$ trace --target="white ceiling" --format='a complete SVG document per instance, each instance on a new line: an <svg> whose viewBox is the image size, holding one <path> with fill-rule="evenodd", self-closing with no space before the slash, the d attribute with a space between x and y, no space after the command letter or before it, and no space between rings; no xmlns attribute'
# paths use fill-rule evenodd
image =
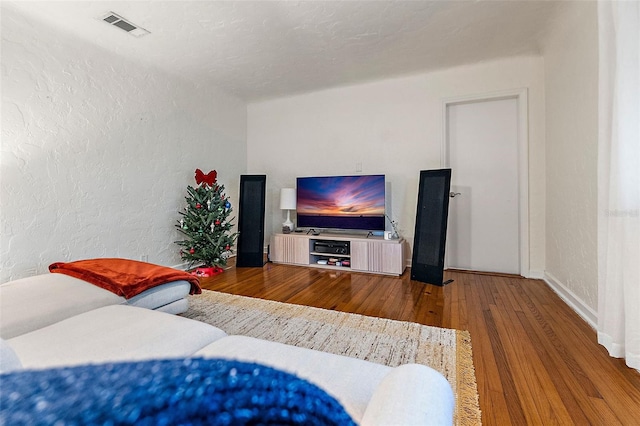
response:
<svg viewBox="0 0 640 426"><path fill-rule="evenodd" d="M522 0L504 1L165 1L80 1L28 2L1 2L35 19L45 21L113 52L184 78L215 85L248 101L284 96L358 82L426 71L507 56L540 53L541 40L558 8L559 2ZM99 20L110 10L152 33L138 39Z"/></svg>

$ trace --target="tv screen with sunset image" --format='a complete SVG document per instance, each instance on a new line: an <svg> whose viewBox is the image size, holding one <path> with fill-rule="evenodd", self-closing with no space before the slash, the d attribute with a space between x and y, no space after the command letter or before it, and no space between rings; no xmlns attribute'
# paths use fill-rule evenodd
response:
<svg viewBox="0 0 640 426"><path fill-rule="evenodd" d="M347 229L375 231L381 231L385 229L385 175L364 175L357 176L301 177L297 179L297 215L298 227L309 228L336 229Z"/></svg>

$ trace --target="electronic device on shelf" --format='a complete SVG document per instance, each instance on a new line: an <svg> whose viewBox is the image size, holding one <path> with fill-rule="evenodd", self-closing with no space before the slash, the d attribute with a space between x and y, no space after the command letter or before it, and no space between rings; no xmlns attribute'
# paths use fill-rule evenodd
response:
<svg viewBox="0 0 640 426"><path fill-rule="evenodd" d="M349 248L350 245L348 241L336 241L322 240L318 240L313 242L313 251L317 253L338 254L344 255L348 255L350 251Z"/></svg>
<svg viewBox="0 0 640 426"><path fill-rule="evenodd" d="M385 231L385 175L361 175L353 176L297 177L297 201L296 205L297 221L297 226L303 228L378 231Z"/></svg>

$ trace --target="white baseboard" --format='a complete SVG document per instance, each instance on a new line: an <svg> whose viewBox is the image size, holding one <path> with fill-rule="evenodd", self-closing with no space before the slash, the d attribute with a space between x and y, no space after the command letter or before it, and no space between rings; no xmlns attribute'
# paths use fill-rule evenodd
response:
<svg viewBox="0 0 640 426"><path fill-rule="evenodd" d="M552 290L557 293L562 300L566 303L595 330L597 326L597 313L587 305L576 295L556 278L547 272L545 272L543 279Z"/></svg>
<svg viewBox="0 0 640 426"><path fill-rule="evenodd" d="M187 262L185 262L180 264L172 266L170 267L172 268L185 271L189 268L189 263ZM236 257L236 253L234 252L233 252L229 255L229 259L230 258ZM230 269L230 267L228 266L224 268L222 269Z"/></svg>
<svg viewBox="0 0 640 426"><path fill-rule="evenodd" d="M536 270L530 270L527 276L524 277L526 278L535 279L539 279L543 280L545 279L545 275L544 271Z"/></svg>
<svg viewBox="0 0 640 426"><path fill-rule="evenodd" d="M172 268L185 271L188 267L188 263L185 263L187 262L176 265L170 267Z"/></svg>

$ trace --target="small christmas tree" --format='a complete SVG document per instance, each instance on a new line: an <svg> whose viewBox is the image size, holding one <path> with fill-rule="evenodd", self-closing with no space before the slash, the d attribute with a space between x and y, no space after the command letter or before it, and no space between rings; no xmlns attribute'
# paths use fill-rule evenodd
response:
<svg viewBox="0 0 640 426"><path fill-rule="evenodd" d="M197 168L195 176L197 187L187 186L188 196L184 198L187 202L186 208L179 213L182 217L177 221L176 228L188 238L175 243L182 247L180 254L183 260L187 261L190 268L199 264L207 268L214 268L214 273L222 271L220 267L225 265L231 249L237 237L237 233L231 233L232 223L228 218L232 211L231 205L224 193L224 186L217 183L217 172L214 170L205 175L201 170ZM200 275L208 275L206 272Z"/></svg>

